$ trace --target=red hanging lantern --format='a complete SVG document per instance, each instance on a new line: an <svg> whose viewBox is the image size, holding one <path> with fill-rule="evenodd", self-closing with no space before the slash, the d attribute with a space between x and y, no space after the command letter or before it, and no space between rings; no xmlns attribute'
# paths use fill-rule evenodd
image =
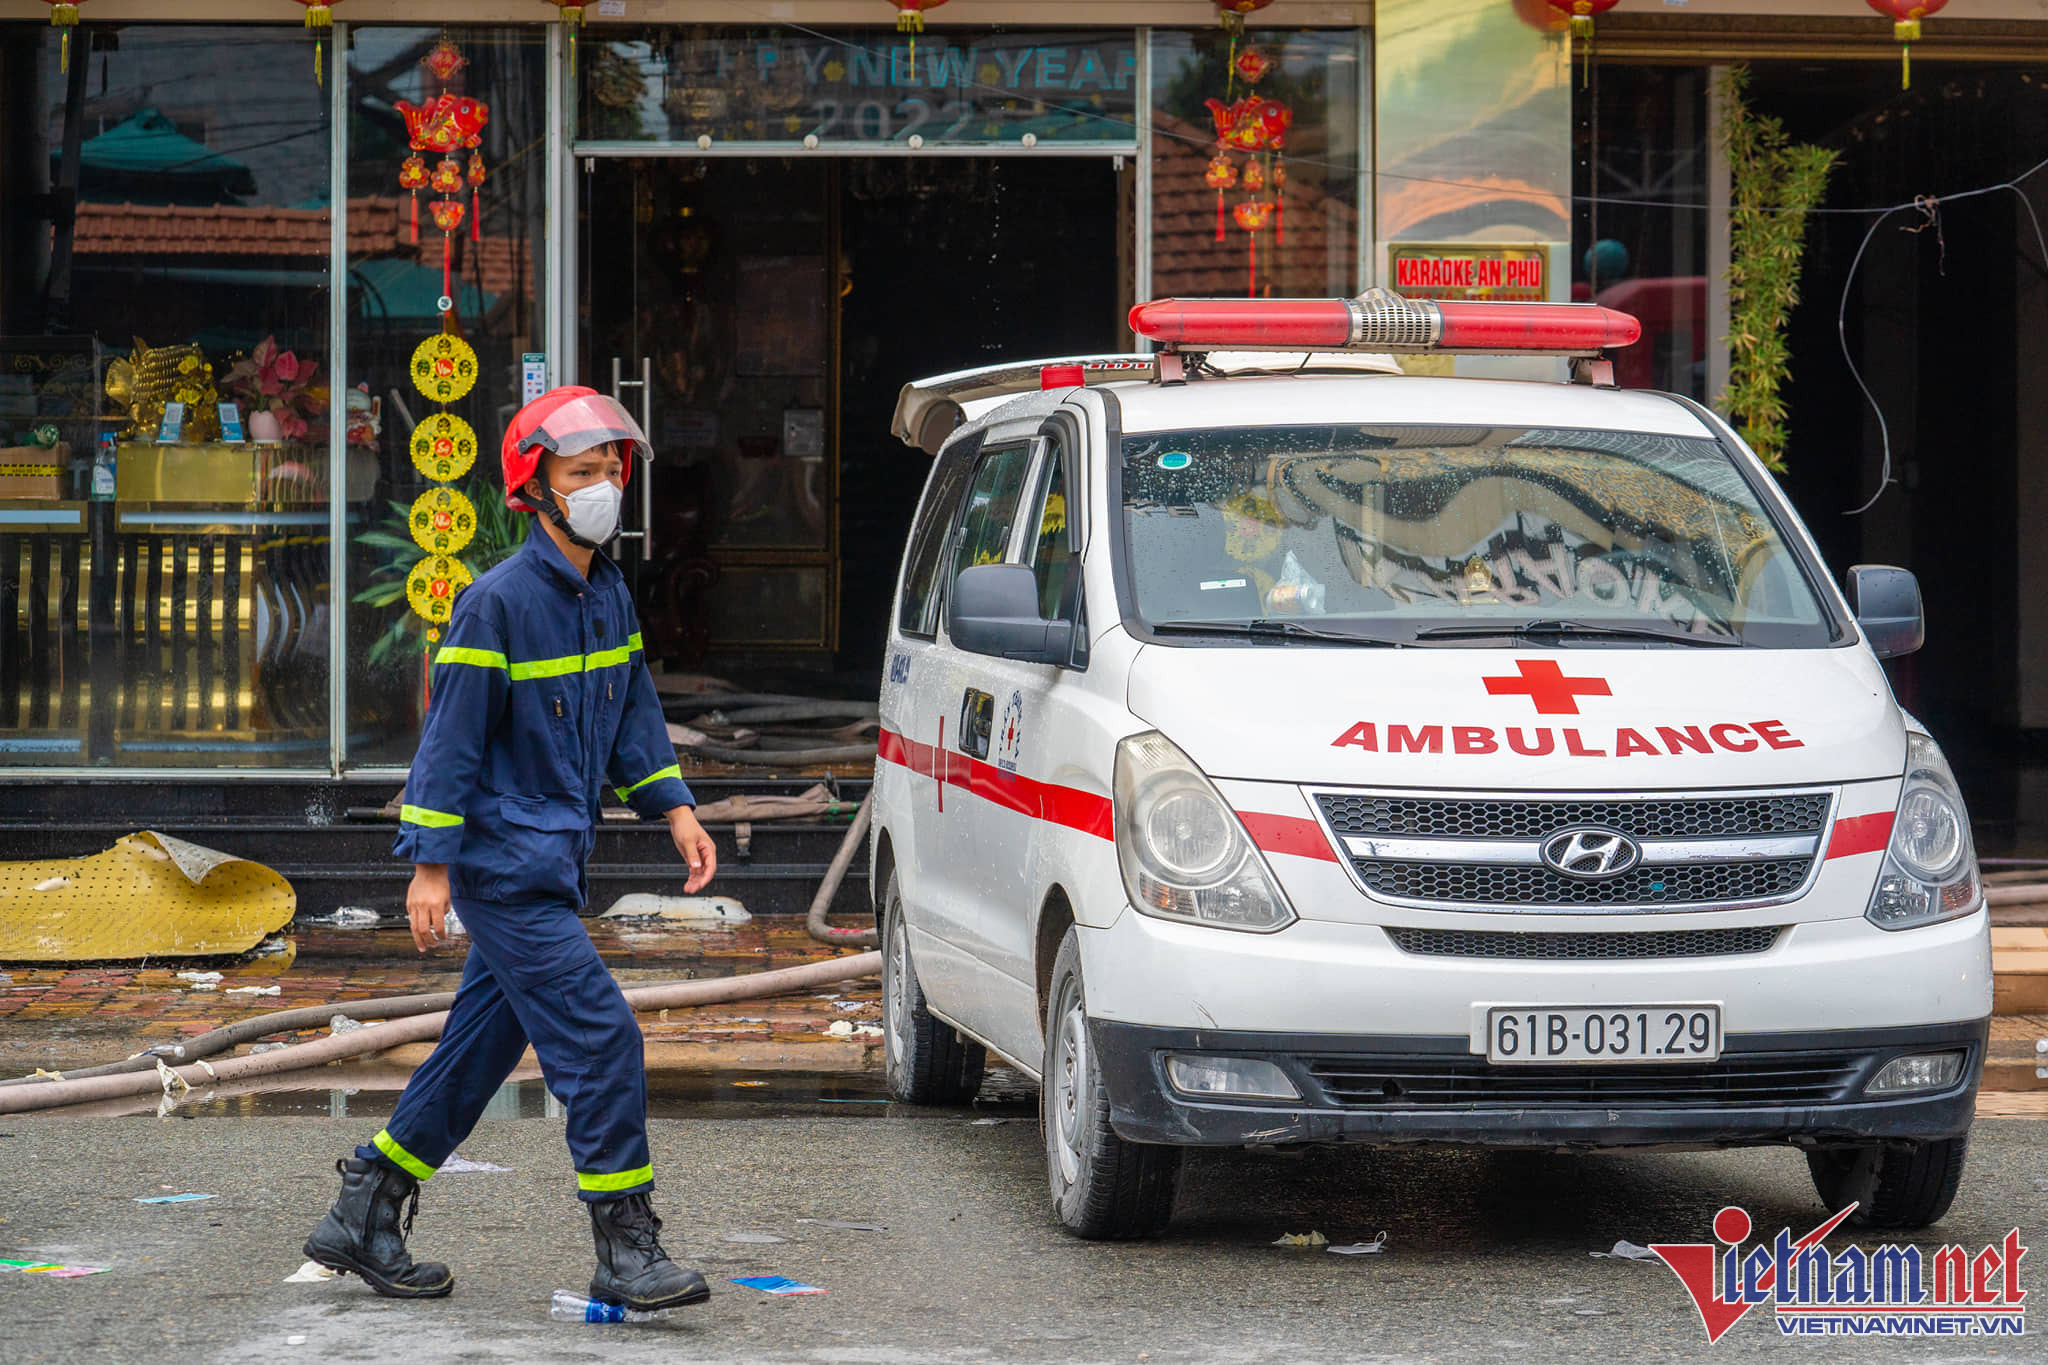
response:
<svg viewBox="0 0 2048 1365"><path fill-rule="evenodd" d="M70 30L79 24L79 5L85 0L47 0L51 7L51 26L60 29L60 73L68 73L68 63L71 37Z"/></svg>
<svg viewBox="0 0 2048 1365"><path fill-rule="evenodd" d="M420 243L418 192L429 184L429 171L424 158L416 153L407 158L402 165L399 176L399 185L410 192L411 201L410 214L411 239L414 244Z"/></svg>
<svg viewBox="0 0 2048 1365"><path fill-rule="evenodd" d="M480 189L487 176L486 166L479 152L472 151L467 167L467 179L471 189L471 213L470 218L471 240L478 243L481 239L481 212Z"/></svg>
<svg viewBox="0 0 2048 1365"><path fill-rule="evenodd" d="M1232 63L1235 78L1254 86L1272 70L1274 64L1259 48L1247 46L1236 54Z"/></svg>
<svg viewBox="0 0 2048 1365"><path fill-rule="evenodd" d="M909 35L910 77L914 82L917 76L916 65L916 39L925 29L924 13L944 5L949 0L888 0L897 10L897 32Z"/></svg>
<svg viewBox="0 0 2048 1365"><path fill-rule="evenodd" d="M1257 297L1257 234L1263 229L1274 212L1275 204L1271 201L1246 201L1235 205L1233 215L1239 227L1249 234L1249 297Z"/></svg>
<svg viewBox="0 0 2048 1365"><path fill-rule="evenodd" d="M1204 174L1205 183L1216 191L1217 212L1216 241L1220 243L1227 241L1225 192L1238 183L1239 174L1235 165L1221 152L1209 164Z"/></svg>
<svg viewBox="0 0 2048 1365"><path fill-rule="evenodd" d="M1247 17L1268 7L1273 0L1213 0L1220 13L1220 20L1223 28L1234 36L1242 34L1245 28Z"/></svg>
<svg viewBox="0 0 2048 1365"><path fill-rule="evenodd" d="M584 12L589 0L543 0L557 8L568 31L571 67L571 76L575 74L579 33L584 21Z"/></svg>
<svg viewBox="0 0 2048 1365"><path fill-rule="evenodd" d="M1949 0L1866 0L1872 9L1894 20L1894 34L1902 49L1902 89L1910 89L1910 45L1922 37L1921 19L1944 9Z"/></svg>
<svg viewBox="0 0 2048 1365"><path fill-rule="evenodd" d="M1571 37L1585 45L1585 80L1589 81L1596 16L1613 8L1619 0L1547 0L1551 7L1569 16Z"/></svg>
<svg viewBox="0 0 2048 1365"><path fill-rule="evenodd" d="M314 71L317 83L323 83L323 47L325 34L332 29L333 21L331 6L343 0L298 0L305 8L304 27L314 31L315 47Z"/></svg>

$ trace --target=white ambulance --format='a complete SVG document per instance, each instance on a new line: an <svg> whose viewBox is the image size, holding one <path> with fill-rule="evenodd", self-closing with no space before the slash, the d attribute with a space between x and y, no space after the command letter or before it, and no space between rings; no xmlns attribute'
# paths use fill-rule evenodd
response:
<svg viewBox="0 0 2048 1365"><path fill-rule="evenodd" d="M1850 568L1845 601L1779 487L1725 423L1686 398L1614 389L1603 349L1635 339L1635 320L1587 305L1420 303L1375 293L1356 300L1159 302L1138 307L1132 325L1163 351L948 375L905 388L896 430L936 458L904 560L888 646L872 835L891 1091L909 1103L968 1100L991 1053L1038 1080L1051 1190L1063 1225L1087 1238L1156 1234L1169 1220L1187 1146L1446 1143L1589 1150L1787 1144L1804 1152L1822 1202L1872 1227L1922 1227L1946 1212L1962 1172L1993 997L1988 925L1965 805L1938 746L1894 700L1879 662L1921 645L1918 585L1898 568ZM1405 376L1391 352L1564 355L1573 383Z"/></svg>

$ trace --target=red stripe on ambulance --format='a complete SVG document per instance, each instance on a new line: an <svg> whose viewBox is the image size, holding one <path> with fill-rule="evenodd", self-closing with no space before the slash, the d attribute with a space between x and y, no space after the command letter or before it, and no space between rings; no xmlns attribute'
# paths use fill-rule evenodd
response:
<svg viewBox="0 0 2048 1365"><path fill-rule="evenodd" d="M1835 824L1826 853L1827 860L1886 850L1889 845L1896 815L1893 810L1839 819Z"/></svg>
<svg viewBox="0 0 2048 1365"><path fill-rule="evenodd" d="M1286 854L1336 863L1337 857L1320 825L1312 819L1245 811L1238 811L1240 819L1258 848L1269 854Z"/></svg>
<svg viewBox="0 0 2048 1365"><path fill-rule="evenodd" d="M1114 838L1112 806L1108 797L1011 773L981 759L937 745L927 745L886 728L879 737L878 754L881 760L962 790L1016 813L1108 840Z"/></svg>

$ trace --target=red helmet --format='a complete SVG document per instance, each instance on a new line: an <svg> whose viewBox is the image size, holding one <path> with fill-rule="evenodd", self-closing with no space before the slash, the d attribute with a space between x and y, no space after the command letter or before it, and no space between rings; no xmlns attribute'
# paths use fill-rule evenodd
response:
<svg viewBox="0 0 2048 1365"><path fill-rule="evenodd" d="M639 425L619 403L587 387L568 386L555 389L526 405L514 418L503 441L501 461L507 507L517 510L536 510L517 491L535 475L542 450L561 455L573 455L610 442L627 441L634 445L634 454L652 459L651 447ZM635 461L630 456L624 460L623 476L629 481Z"/></svg>

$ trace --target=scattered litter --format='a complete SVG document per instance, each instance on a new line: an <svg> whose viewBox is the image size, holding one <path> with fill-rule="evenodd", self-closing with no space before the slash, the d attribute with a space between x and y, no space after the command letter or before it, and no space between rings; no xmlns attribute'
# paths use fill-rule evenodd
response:
<svg viewBox="0 0 2048 1365"><path fill-rule="evenodd" d="M450 937L461 936L466 936L466 930L456 912L451 909L446 914L444 918L444 926L445 934Z"/></svg>
<svg viewBox="0 0 2048 1365"><path fill-rule="evenodd" d="M994 1117L979 1117L970 1121L969 1126L999 1126L1008 1122L1006 1118Z"/></svg>
<svg viewBox="0 0 2048 1365"><path fill-rule="evenodd" d="M219 1197L213 1194L193 1193L178 1194L150 1197L137 1197L134 1202L156 1205L173 1204L210 1200Z"/></svg>
<svg viewBox="0 0 2048 1365"><path fill-rule="evenodd" d="M362 1023L351 1018L343 1013L338 1013L330 1017L329 1025L331 1033L337 1035L352 1032L363 1027Z"/></svg>
<svg viewBox="0 0 2048 1365"><path fill-rule="evenodd" d="M71 879L64 876L54 876L35 885L33 889L38 892L45 892L63 888L71 885Z"/></svg>
<svg viewBox="0 0 2048 1365"><path fill-rule="evenodd" d="M650 1312L635 1311L618 1304L592 1300L565 1290L558 1289L552 1294L550 1316L552 1320L600 1323L643 1322L665 1320L670 1316L670 1310L663 1309Z"/></svg>
<svg viewBox="0 0 2048 1365"><path fill-rule="evenodd" d="M1332 1254L1349 1255L1375 1254L1383 1251L1388 1238L1387 1231L1381 1230L1372 1241L1343 1245L1330 1245L1327 1250Z"/></svg>
<svg viewBox="0 0 2048 1365"><path fill-rule="evenodd" d="M740 901L729 897L682 897L634 893L619 897L599 918L609 920L660 920L665 922L735 924L751 922L752 917Z"/></svg>
<svg viewBox="0 0 2048 1365"><path fill-rule="evenodd" d="M1305 1247L1328 1246L1328 1239L1318 1231L1312 1230L1305 1234L1284 1234L1271 1245L1290 1247Z"/></svg>
<svg viewBox="0 0 2048 1365"><path fill-rule="evenodd" d="M851 1037L854 1033L854 1025L848 1021L840 1020L832 1023L826 1031L829 1035L837 1037Z"/></svg>
<svg viewBox="0 0 2048 1365"><path fill-rule="evenodd" d="M286 1279L283 1283L310 1283L331 1280L337 1277L339 1272L313 1261L308 1260L297 1271Z"/></svg>
<svg viewBox="0 0 2048 1365"><path fill-rule="evenodd" d="M193 990L214 990L223 978L221 972L205 971L182 971L177 974L178 979L187 981Z"/></svg>
<svg viewBox="0 0 2048 1365"><path fill-rule="evenodd" d="M1655 1261L1659 1259L1656 1254L1647 1247L1624 1240L1618 1240L1609 1252L1590 1252L1591 1257L1621 1259L1633 1261Z"/></svg>
<svg viewBox="0 0 2048 1365"><path fill-rule="evenodd" d="M736 1087L743 1088L760 1088L765 1087L770 1083L764 1080L743 1080L731 1083Z"/></svg>
<svg viewBox="0 0 2048 1365"><path fill-rule="evenodd" d="M861 1002L833 1000L833 1008L842 1011L858 1011L863 1007Z"/></svg>
<svg viewBox="0 0 2048 1365"><path fill-rule="evenodd" d="M292 1346L305 1344L308 1338L305 1334L294 1334L286 1337L286 1344Z"/></svg>
<svg viewBox="0 0 2048 1365"><path fill-rule="evenodd" d="M787 1239L773 1234L760 1232L726 1232L722 1239L728 1243L747 1244L772 1244L785 1242Z"/></svg>
<svg viewBox="0 0 2048 1365"><path fill-rule="evenodd" d="M827 1290L780 1276L733 1277L728 1282L778 1296L825 1294Z"/></svg>
<svg viewBox="0 0 2048 1365"><path fill-rule="evenodd" d="M267 1042L253 1045L249 1051L249 1055L253 1055L285 1049L288 1045L281 1042Z"/></svg>
<svg viewBox="0 0 2048 1365"><path fill-rule="evenodd" d="M465 1159L458 1153L453 1155L437 1169L436 1174L487 1173L508 1173L513 1169L487 1162L476 1162Z"/></svg>
<svg viewBox="0 0 2048 1365"><path fill-rule="evenodd" d="M30 1079L46 1079L54 1081L61 1081L65 1079L64 1072L47 1070L38 1066Z"/></svg>
<svg viewBox="0 0 2048 1365"><path fill-rule="evenodd" d="M54 1279L76 1278L105 1272L109 1267L100 1266L68 1265L57 1263L9 1259L0 1259L0 1271L16 1271L29 1274L45 1274Z"/></svg>
<svg viewBox="0 0 2048 1365"><path fill-rule="evenodd" d="M2048 1038L2044 1038L2036 1041L2035 1045L2037 1053L2048 1053Z"/></svg>
<svg viewBox="0 0 2048 1365"><path fill-rule="evenodd" d="M249 952L252 958L262 958L290 954L296 955L296 944L289 938L279 935L266 939Z"/></svg>
<svg viewBox="0 0 2048 1365"><path fill-rule="evenodd" d="M1574 1316L1592 1317L1597 1316L1608 1316L1613 1314L1608 1310L1594 1308L1572 1309Z"/></svg>
<svg viewBox="0 0 2048 1365"><path fill-rule="evenodd" d="M265 996L281 994L281 986L277 985L265 986L247 986L230 988L225 992L229 994L244 994Z"/></svg>
<svg viewBox="0 0 2048 1365"><path fill-rule="evenodd" d="M874 1223L804 1218L798 1218L797 1223L837 1229L871 1232L887 1231L886 1225Z"/></svg>
<svg viewBox="0 0 2048 1365"><path fill-rule="evenodd" d="M381 916L374 910L357 906L342 906L326 916L309 917L305 922L344 928L361 928L374 926L380 922Z"/></svg>

